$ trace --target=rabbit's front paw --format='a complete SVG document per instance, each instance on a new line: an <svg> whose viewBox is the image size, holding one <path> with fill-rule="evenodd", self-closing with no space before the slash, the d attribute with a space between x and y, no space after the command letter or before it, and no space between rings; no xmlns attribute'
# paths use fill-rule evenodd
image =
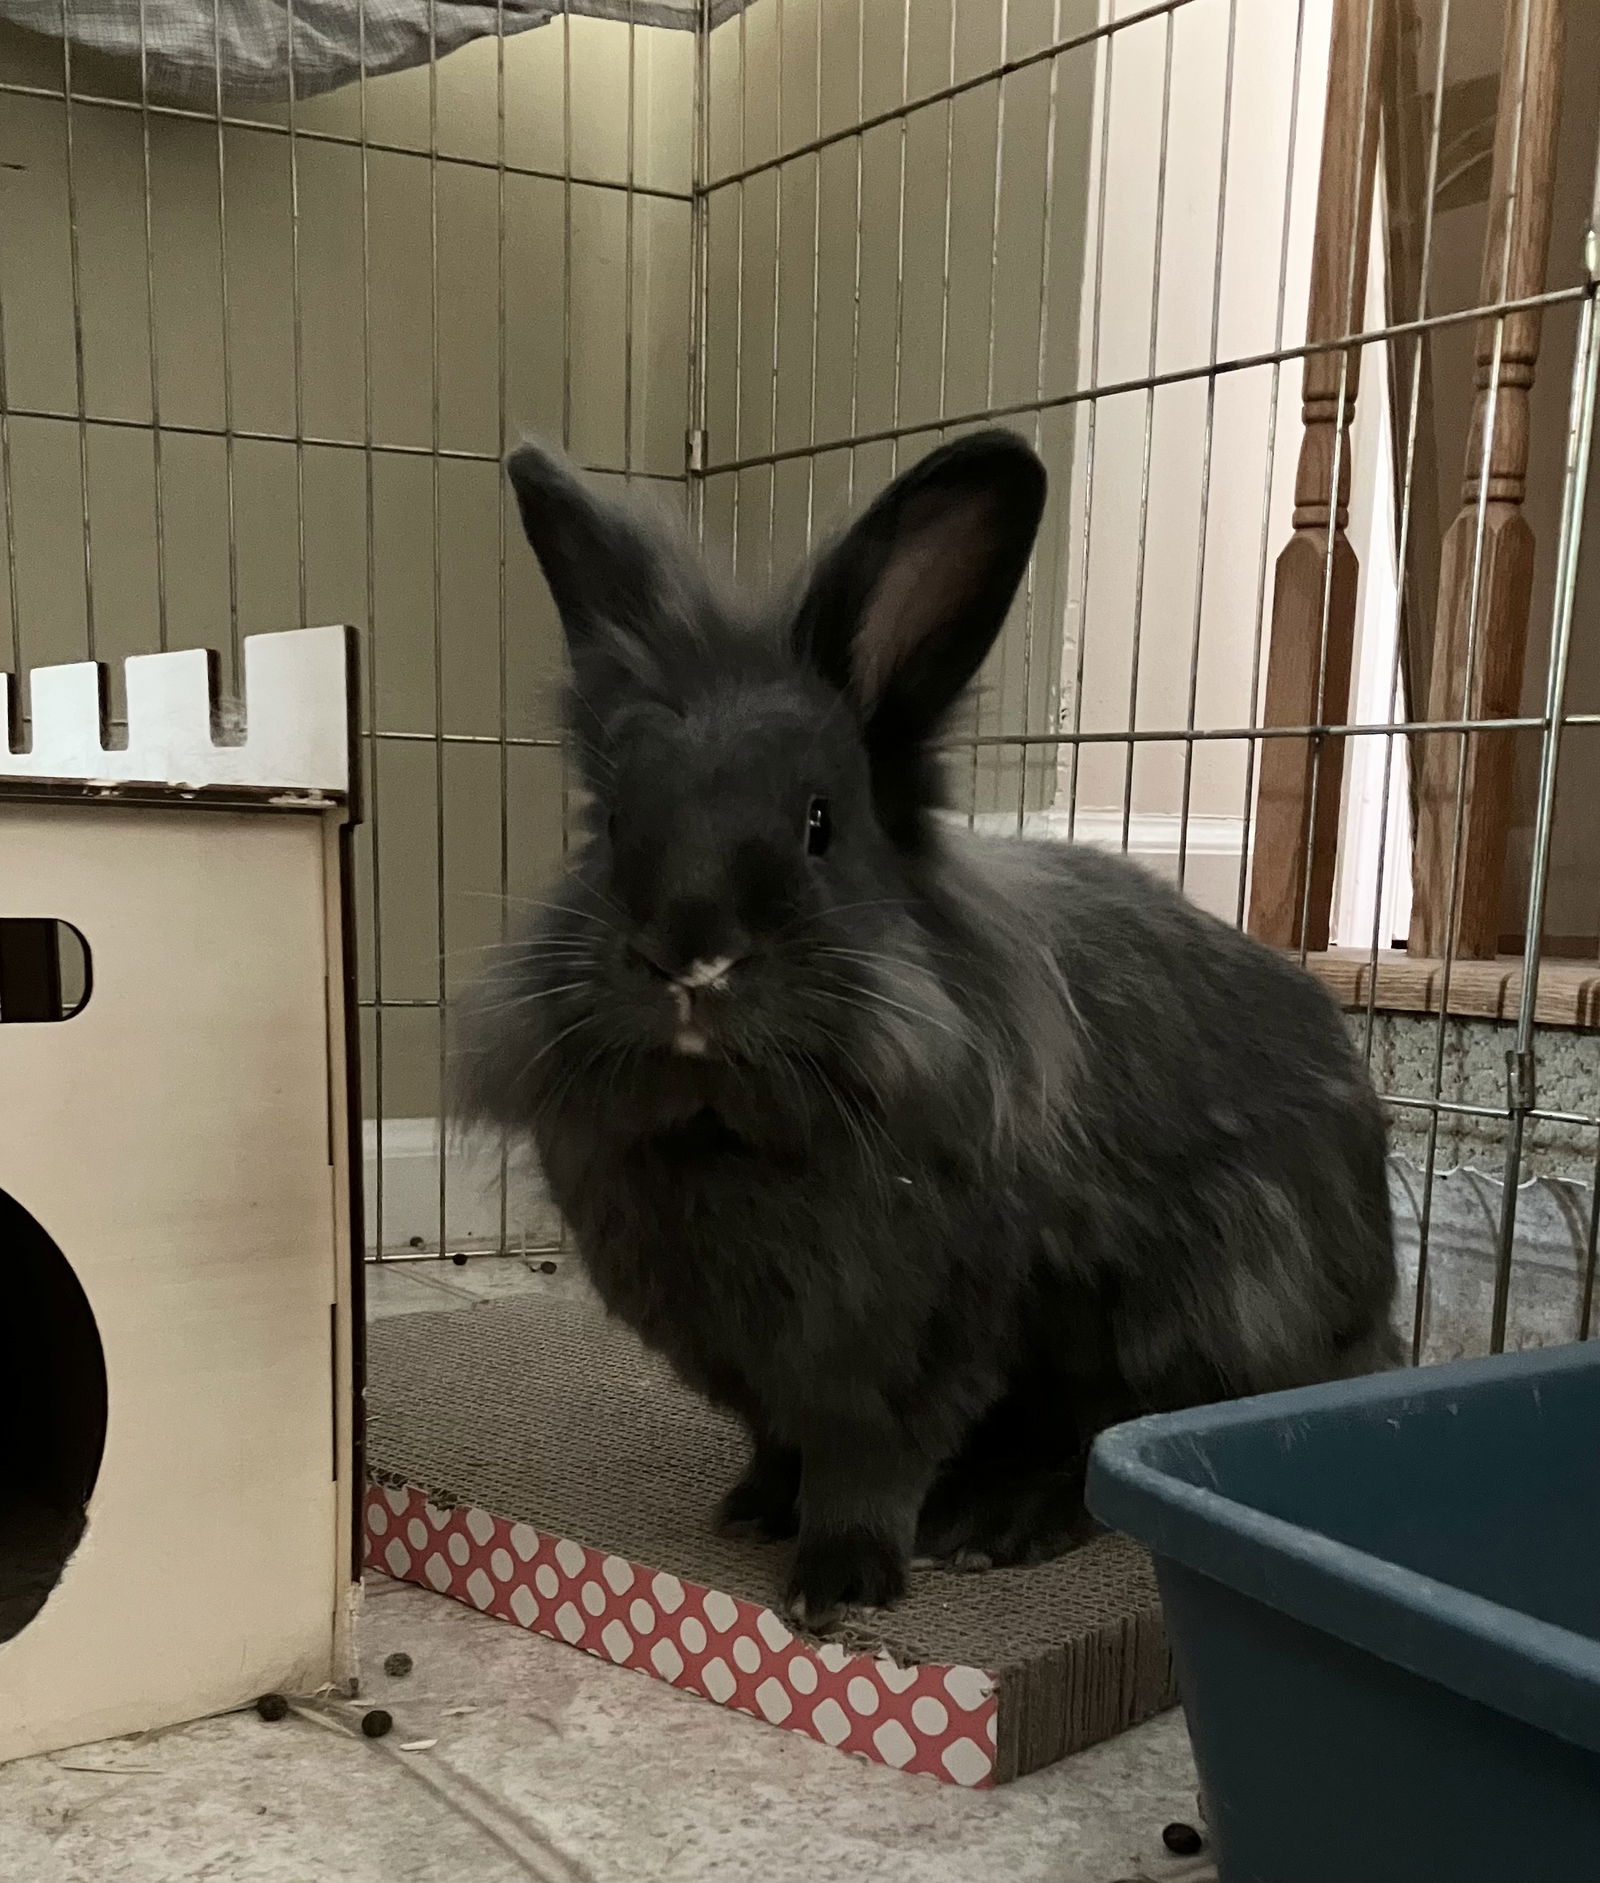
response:
<svg viewBox="0 0 1600 1883"><path fill-rule="evenodd" d="M803 1537L797 1550L785 1600L786 1612L802 1628L816 1633L834 1625L849 1607L885 1607L899 1600L906 1590L906 1568L901 1550L875 1532L860 1528Z"/></svg>
<svg viewBox="0 0 1600 1883"><path fill-rule="evenodd" d="M1008 1468L997 1460L981 1458L947 1471L929 1492L918 1521L915 1556L918 1563L970 1571L1046 1562L1066 1553L1098 1535L1098 1527L1083 1507L1081 1466Z"/></svg>
<svg viewBox="0 0 1600 1883"><path fill-rule="evenodd" d="M743 1477L728 1490L718 1510L718 1529L726 1535L753 1535L765 1541L787 1540L795 1535L798 1527L797 1506L800 1470L798 1454L784 1449L763 1447L757 1451Z"/></svg>

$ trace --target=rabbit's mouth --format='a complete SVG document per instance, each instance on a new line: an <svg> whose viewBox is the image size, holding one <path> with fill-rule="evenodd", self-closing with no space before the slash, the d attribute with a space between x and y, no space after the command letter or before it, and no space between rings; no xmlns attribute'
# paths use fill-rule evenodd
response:
<svg viewBox="0 0 1600 1883"><path fill-rule="evenodd" d="M728 988L728 972L734 964L732 956L694 962L671 981L669 990L674 1004L677 1024L673 1040L674 1051L687 1056L704 1057L710 1049L706 993L720 994Z"/></svg>

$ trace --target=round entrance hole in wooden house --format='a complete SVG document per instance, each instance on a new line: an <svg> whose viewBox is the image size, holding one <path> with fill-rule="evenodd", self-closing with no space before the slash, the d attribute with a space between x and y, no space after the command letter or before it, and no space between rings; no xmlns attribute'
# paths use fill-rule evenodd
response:
<svg viewBox="0 0 1600 1883"><path fill-rule="evenodd" d="M45 1229L20 1202L0 1188L0 1644L13 1639L41 1612L84 1535L89 1501L100 1467L107 1429L107 1377L101 1341L90 1303L69 1261Z"/></svg>

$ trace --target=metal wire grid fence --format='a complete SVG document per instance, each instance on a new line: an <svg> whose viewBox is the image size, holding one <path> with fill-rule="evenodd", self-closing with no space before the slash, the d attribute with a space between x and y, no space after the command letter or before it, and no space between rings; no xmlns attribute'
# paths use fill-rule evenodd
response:
<svg viewBox="0 0 1600 1883"><path fill-rule="evenodd" d="M1048 780L1065 834L1082 835L1085 766L1095 748L1121 756L1121 787L1111 835L1130 848L1139 755L1164 749L1179 753L1176 877L1186 880L1198 755L1221 746L1240 751L1234 919L1245 920L1260 746L1269 739L1312 740L1311 833L1323 757L1339 741L1381 740L1384 749L1376 872L1383 875L1390 800L1405 788L1395 749L1409 740L1522 731L1539 741L1522 963L1503 1099L1490 1103L1446 1096L1457 958L1452 938L1439 965L1426 1090L1383 1089L1391 1111L1423 1125L1413 1350L1423 1351L1432 1205L1445 1132L1454 1120L1491 1125L1501 1163L1493 1290L1481 1339L1493 1349L1505 1344L1528 1133L1543 1125L1582 1135L1600 1175L1596 1091L1568 1109L1540 1102L1537 1002L1562 738L1598 720L1566 703L1596 384L1595 214L1555 265L1571 284L1440 309L1431 304L1429 276L1452 6L1439 7L1417 304L1367 322L1353 270L1338 331L1323 340L1285 343L1292 268L1290 197L1298 119L1291 112L1283 161L1269 342L1235 351L1222 342L1225 242L1233 140L1240 116L1261 107L1238 88L1239 0L1169 0L1119 11L998 4L987 63L960 40L971 20L953 8L904 9L898 36L901 101L871 106L867 7L856 9L855 112L825 126L823 13L806 8L817 43L784 32L785 0L772 0L759 59L752 51L761 11L747 12L709 80L712 100L698 194L700 246L708 257L692 481L701 530L758 573L809 542L825 514L943 437L999 420L1022 428L1053 464L1060 509L985 682L1004 692L1007 663L1050 674L1051 690L1011 692L1001 724L978 722L954 743L954 775L969 817L1027 828ZM1332 488L1339 489L1358 357L1400 344L1398 570L1407 568L1425 348L1437 334L1493 322L1494 338L1472 554L1472 635L1478 631L1491 458L1502 413L1502 345L1507 319L1531 307L1574 311L1565 429L1539 446L1561 454L1561 495L1542 702L1517 717L1473 717L1466 704L1448 717L1405 711L1401 640L1396 634L1382 719L1360 723L1319 709L1300 724L1262 724L1260 697L1270 620L1275 478L1285 454L1284 394L1296 418L1297 367L1320 353L1340 359ZM1228 380L1265 380L1245 711L1207 725L1200 698L1219 395ZM1162 365L1163 250L1174 205L1197 197L1168 173L1183 14L1205 10L1223 22L1217 147L1205 346L1186 362ZM1114 75L1137 39L1159 78L1146 92L1145 139L1156 154L1143 368L1108 370L1104 358ZM1200 452L1189 520L1194 605L1178 629L1146 619L1151 558L1175 552L1150 534L1162 395L1189 387L1201 393ZM1101 623L1084 607L1101 536L1120 522L1096 458L1109 412L1139 406L1132 470L1132 578L1121 615ZM918 230L908 225L908 194L927 196L924 159L943 137L943 171L934 184L936 398L911 413L908 302ZM1059 220L1083 179L1061 176L1062 99L1098 100L1083 279L1057 280ZM1024 168L1034 224L1027 295L1001 291L1009 162ZM1127 635L1126 686L1110 724L1087 719L1086 669L1096 635ZM960 146L973 161L972 106L994 181L988 216L953 255L952 212L960 215ZM1186 670L1179 721L1143 710L1141 645L1155 625L1156 651ZM844 278L826 269L823 203L841 152L856 234ZM1374 897L1358 1033L1378 1081L1379 958L1392 944ZM864 328L889 296L887 406L863 423ZM1036 347L1032 387L1002 391L995 364L1009 322L1019 321ZM1592 1333L1597 1215L1590 1187L1576 1332ZM951 350L963 318L977 339L981 368L954 397ZM805 411L783 436L784 352L798 344ZM819 333L836 341L833 424L819 423ZM942 83L913 84L913 47L929 38L945 37ZM1052 379L1052 322L1074 325L1087 356ZM1028 87L1041 81L1044 138L1019 137ZM1299 93L1310 12L1294 7L1292 93ZM720 83L736 95L719 160L712 141ZM1463 807L1458 789L1452 832L1452 909L1461 878ZM716 317L718 214L728 226L720 285L738 318ZM798 220L810 259L791 270L784 219ZM869 177L874 139L889 177L887 216ZM1373 85L1374 2L1366 8L1364 90ZM1524 86L1528 14L1523 14L1522 63L1501 73L1505 88ZM1319 672L1327 672L1329 621L1324 599ZM770 372L771 404L748 402ZM1078 603L1076 645L1061 630Z"/></svg>
<svg viewBox="0 0 1600 1883"><path fill-rule="evenodd" d="M1516 731L1539 745L1521 977L1503 1103L1447 1097L1454 949L1445 948L1424 1091L1385 1090L1394 1114L1422 1122L1417 1325L1419 1349L1435 1173L1451 1126L1473 1120L1496 1132L1503 1161L1489 1345L1504 1342L1529 1133L1548 1126L1592 1142L1591 1177L1600 1177L1598 1095L1564 1108L1540 1103L1537 987L1563 739L1600 719L1566 705L1596 388L1596 214L1562 284L1516 300L1433 308L1425 264L1415 309L1368 323L1353 288L1336 338L1293 339L1295 112L1289 112L1265 343L1230 349L1224 313L1227 221L1241 127L1260 104L1239 85L1243 0L1164 0L1107 17L1073 0L1001 0L981 8L854 0L761 0L727 18L705 6L693 44L680 176L645 155L639 24L624 17L625 54L602 84L623 87L621 164L585 165L590 27L565 13L549 27L539 104L559 125L542 163L517 156L509 127L527 92L502 25L491 46L492 146L442 135L449 65L431 59L407 134L375 126L377 82L356 85L353 123L289 96L280 112L228 110L219 55L212 110L153 101L142 57L136 87L84 83L65 7L55 75L0 79L0 98L58 113L71 340L68 398L47 400L0 379L0 431L12 665L218 638L177 605L173 455L190 440L213 446L226 544L226 657L260 620L249 597L251 446L291 453L292 620L319 619L333 593L356 596L366 644L363 1008L370 1102L369 1215L380 1257L404 1253L386 1206L387 1134L420 1113L433 1221L415 1252L557 1248L560 1230L498 1167L488 1212L458 1226L443 1118L449 994L559 854L570 820L559 734L532 704L555 659L547 606L521 571L494 469L527 411L529 353L553 366L543 425L598 470L683 490L701 538L746 574L778 570L857 496L939 437L1000 419L1028 432L1055 472L1056 503L1017 608L952 758L959 798L973 819L1082 833L1087 820L1129 848L1145 755L1176 754L1176 876L1190 876L1197 784L1213 752L1230 751L1238 811L1233 916L1245 914L1258 757L1267 739L1311 739L1313 781L1334 742L1383 741L1386 808L1407 739ZM1568 311L1571 373L1563 461L1542 705L1513 719L1407 715L1397 637L1382 719L1262 725L1275 509L1299 365L1320 352L1346 361L1400 344L1398 567L1405 571L1425 346L1443 332L1492 320L1497 339L1482 449L1487 466L1500 404L1500 339L1508 317L1531 306ZM211 146L220 410L194 416L163 324L162 139L178 126ZM259 343L258 302L241 309L230 242L231 168L261 138L282 146L286 188L290 422L257 424L237 409L241 363ZM133 123L141 277L128 281L143 370L99 395L84 283L85 118ZM1163 247L1192 233L1195 181L1171 172L1174 105L1200 78L1179 70L1185 14L1222 19L1210 265L1199 353L1171 363L1162 348ZM1207 678L1207 584L1219 580L1211 535L1230 382L1257 388L1260 435L1247 638L1230 654L1241 711L1216 715ZM1132 371L1105 301L1117 226L1112 167L1114 77L1137 55L1157 74L1142 129L1154 158L1148 307ZM308 242L307 153L332 150L355 167L358 266L337 271L336 317L354 330L358 421L341 429L309 420L329 312L308 342L308 301L329 249ZM389 361L375 338L394 279L377 252L375 166L400 162L425 205L422 343L403 357L423 406L420 431L391 423ZM24 464L41 426L71 437L81 541L81 602L62 625L30 599ZM148 449L152 619L114 633L97 536L106 438L121 432ZM1151 577L1175 544L1150 532L1162 467L1162 399L1199 399L1199 456L1188 520L1192 605L1176 627L1146 620ZM452 579L465 536L462 466L493 533L479 542L475 653L486 713L455 715ZM465 287L493 359L489 433L464 441L450 418L451 318ZM640 276L641 208L661 203L683 217L683 305L665 317ZM325 580L329 454L356 466L355 504L340 508L359 580ZM491 203L471 270L451 255L452 179L484 181ZM1452 0L1441 0L1421 249L1430 252ZM1091 706L1096 637L1126 636L1126 685L1111 721ZM1092 577L1114 527L1130 574L1119 619L1094 618ZM582 211L594 191L621 203L596 250L598 294L579 292ZM598 309L612 343L598 370L621 395L613 428L585 426ZM1371 1061L1381 1022L1376 965L1387 942L1374 904L1360 1036ZM1149 723L1151 651L1177 654L1179 712ZM14 353L19 271L0 250L0 374ZM1597 1223L1590 1181L1579 1331L1592 1332ZM1290 91L1298 96L1318 0L1298 0ZM1115 797L1085 811L1086 779L1108 753L1121 781ZM530 257L526 185L559 193ZM421 596L399 607L383 566L394 555ZM656 399L655 450L641 448L639 394ZM397 527L395 466L421 477ZM1473 568L1481 567L1489 478L1481 478ZM552 275L534 318L522 297L538 273ZM397 710L421 670L424 712ZM680 465L662 451L662 436L688 440Z"/></svg>
<svg viewBox="0 0 1600 1883"><path fill-rule="evenodd" d="M537 426L595 472L682 490L690 147L684 110L681 154L644 149L647 132L693 92L691 35L656 33L646 55L635 20L560 17L535 37L500 31L454 63L358 83L335 100L297 97L293 0L287 7L287 96L277 107L228 101L217 7L211 108L152 98L144 6L135 74L79 53L68 0L55 44L10 36L0 90L23 184L0 253L0 437L12 668L200 643L218 647L226 686L236 681L241 633L336 618L364 627L365 824L359 838L363 1039L369 1100L369 1217L380 1253L397 1240L385 1196L389 1129L423 1125L437 1229L419 1223L415 1195L399 1224L404 1245L540 1246L500 1201L456 1232L443 1130L448 996L558 856L567 821L565 770L548 704L556 644L547 606L509 561L499 465L522 424ZM685 263L660 287L649 273L676 219ZM75 526L37 533L43 501L64 502L68 457ZM77 580L52 582L44 564L70 535ZM131 211L138 255L116 252L114 225ZM66 372L38 336L71 334ZM672 360L641 397L645 353ZM128 534L149 532L150 566L129 553ZM367 8L355 9L364 69Z"/></svg>

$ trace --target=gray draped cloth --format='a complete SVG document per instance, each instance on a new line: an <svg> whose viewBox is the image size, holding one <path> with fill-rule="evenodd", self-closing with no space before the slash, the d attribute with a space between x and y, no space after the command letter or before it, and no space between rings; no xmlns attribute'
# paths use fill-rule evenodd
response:
<svg viewBox="0 0 1600 1883"><path fill-rule="evenodd" d="M415 66L503 28L508 35L543 25L565 10L652 26L694 27L700 8L695 0L610 0L363 0L167 0L0 0L0 20L136 66L143 54L151 95L175 102L204 104L216 100L219 68L223 100L279 100L288 96L292 39L294 91L300 98L328 92L355 80L364 66L370 77ZM734 9L723 3L714 16Z"/></svg>

